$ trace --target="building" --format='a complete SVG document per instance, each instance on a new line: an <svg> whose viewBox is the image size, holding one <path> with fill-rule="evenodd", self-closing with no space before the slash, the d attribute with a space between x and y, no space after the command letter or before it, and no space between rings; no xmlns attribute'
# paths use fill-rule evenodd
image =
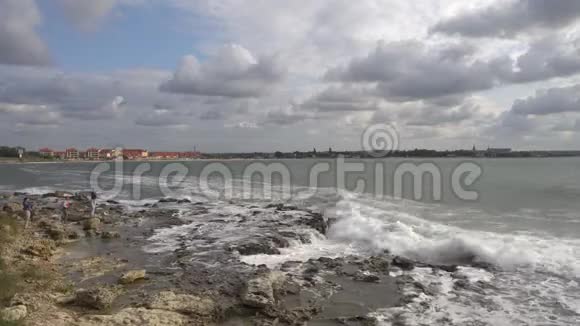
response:
<svg viewBox="0 0 580 326"><path fill-rule="evenodd" d="M197 152L198 151L195 151L191 152L180 152L179 154L179 158L190 159L197 159L201 157L201 153Z"/></svg>
<svg viewBox="0 0 580 326"><path fill-rule="evenodd" d="M110 149L100 149L98 152L98 159L101 160L108 160L113 159L114 155L114 151Z"/></svg>
<svg viewBox="0 0 580 326"><path fill-rule="evenodd" d="M99 149L95 148L90 148L86 150L85 158L88 160L98 160L99 158Z"/></svg>
<svg viewBox="0 0 580 326"><path fill-rule="evenodd" d="M39 149L39 154L44 157L55 157L56 152L53 150L49 148L43 148Z"/></svg>
<svg viewBox="0 0 580 326"><path fill-rule="evenodd" d="M146 150L140 149L123 149L122 152L122 157L125 159L130 160L134 160L143 159L148 157L148 153Z"/></svg>
<svg viewBox="0 0 580 326"><path fill-rule="evenodd" d="M180 157L180 153L178 152L151 152L149 156L149 158L156 159L177 159Z"/></svg>
<svg viewBox="0 0 580 326"><path fill-rule="evenodd" d="M78 160L80 157L79 151L75 148L69 148L65 150L65 158L68 160Z"/></svg>

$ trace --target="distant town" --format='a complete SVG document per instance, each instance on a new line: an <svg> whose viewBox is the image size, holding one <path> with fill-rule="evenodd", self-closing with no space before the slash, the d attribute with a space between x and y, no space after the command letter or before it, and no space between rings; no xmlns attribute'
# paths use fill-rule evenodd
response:
<svg viewBox="0 0 580 326"><path fill-rule="evenodd" d="M57 150L49 148L41 148L36 151L31 151L21 147L12 147L0 146L0 158L5 160L40 161L103 161L124 159L125 160L185 160L208 159L280 159L335 158L339 157L350 158L376 158L378 153L371 153L364 151L335 151L331 148L321 151L314 148L310 151L280 152L222 153L202 153L196 150L190 151L150 151L143 149L111 149L94 147L82 150L73 147L62 150ZM509 148L490 148L479 150L475 146L471 149L465 150L453 150L441 151L422 149L391 151L387 157L410 158L452 158L456 157L473 158L515 158L538 157L565 157L580 156L580 151L563 150L527 151L515 151Z"/></svg>

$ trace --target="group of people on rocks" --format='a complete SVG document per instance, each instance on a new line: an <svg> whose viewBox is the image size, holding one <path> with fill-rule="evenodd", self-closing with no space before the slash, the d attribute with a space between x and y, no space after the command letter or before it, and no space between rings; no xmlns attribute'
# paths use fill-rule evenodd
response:
<svg viewBox="0 0 580 326"><path fill-rule="evenodd" d="M22 205L25 216L25 228L29 228L28 227L32 219L33 211L34 206L31 200L27 197L24 197ZM62 222L67 222L68 216L68 211L71 206L71 202L69 196L65 196L63 200L61 201L60 206L62 214L61 219ZM93 190L90 194L91 213L91 217L95 216L97 205L97 194Z"/></svg>

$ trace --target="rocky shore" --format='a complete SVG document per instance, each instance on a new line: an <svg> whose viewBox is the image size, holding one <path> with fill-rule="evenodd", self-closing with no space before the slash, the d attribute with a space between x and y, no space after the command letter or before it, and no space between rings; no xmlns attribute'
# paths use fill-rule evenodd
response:
<svg viewBox="0 0 580 326"><path fill-rule="evenodd" d="M456 266L432 266L393 256L386 252L373 256L316 257L305 261L284 261L274 266L249 264L245 258L260 255L276 256L289 246L309 243L313 236L325 237L330 223L318 212L282 204L255 205L246 203L231 204L234 209L229 213L215 213L214 206L220 204L167 198L137 207L111 201L99 203L96 217L90 217L90 205L85 195L58 192L42 195L30 195L22 193L0 194L1 219L0 230L0 286L7 287L0 298L0 325L161 325L376 325L378 320L370 314L377 309L402 306L431 291L402 273L417 267L453 272ZM26 195L34 204L33 221L28 229L23 229L21 202ZM65 196L70 196L72 203L66 224L61 221L60 203Z"/></svg>

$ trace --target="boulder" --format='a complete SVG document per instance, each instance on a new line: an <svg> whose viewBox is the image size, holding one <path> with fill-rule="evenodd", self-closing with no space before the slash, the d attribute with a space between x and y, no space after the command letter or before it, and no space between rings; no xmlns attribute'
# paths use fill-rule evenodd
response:
<svg viewBox="0 0 580 326"><path fill-rule="evenodd" d="M83 225L83 229L86 231L95 231L99 230L101 226L101 222L99 218L91 218L87 220L86 220Z"/></svg>
<svg viewBox="0 0 580 326"><path fill-rule="evenodd" d="M146 270L133 270L127 272L120 277L119 282L121 284L130 284L135 282L139 280L145 279L146 275Z"/></svg>
<svg viewBox="0 0 580 326"><path fill-rule="evenodd" d="M23 208L21 204L16 202L11 202L4 204L3 209L4 212L9 213L17 213L21 212Z"/></svg>
<svg viewBox="0 0 580 326"><path fill-rule="evenodd" d="M26 318L28 314L28 310L26 306L22 305L17 305L19 306L9 307L11 308L6 308L0 311L0 316L2 320L10 322L16 322L22 320Z"/></svg>
<svg viewBox="0 0 580 326"><path fill-rule="evenodd" d="M193 316L212 316L216 314L217 310L217 305L212 299L199 297L191 295L177 294L170 291L164 291L152 297L147 308L171 311Z"/></svg>
<svg viewBox="0 0 580 326"><path fill-rule="evenodd" d="M403 270L413 270L415 266L415 263L412 261L408 259L403 257L398 256L392 259L392 265L400 268Z"/></svg>
<svg viewBox="0 0 580 326"><path fill-rule="evenodd" d="M284 274L280 273L269 273L264 275L248 280L241 294L241 299L243 304L250 307L264 309L264 308L273 307L276 305L276 300L274 295L275 291L275 288L285 280Z"/></svg>
<svg viewBox="0 0 580 326"><path fill-rule="evenodd" d="M105 309L110 308L114 301L117 297L117 292L111 289L105 288L94 288L89 290L82 289L76 292L74 303L79 306L88 308L92 309L101 310Z"/></svg>
<svg viewBox="0 0 580 326"><path fill-rule="evenodd" d="M381 278L377 275L367 271L358 271L354 276L354 280L363 282L374 283L379 283Z"/></svg>

